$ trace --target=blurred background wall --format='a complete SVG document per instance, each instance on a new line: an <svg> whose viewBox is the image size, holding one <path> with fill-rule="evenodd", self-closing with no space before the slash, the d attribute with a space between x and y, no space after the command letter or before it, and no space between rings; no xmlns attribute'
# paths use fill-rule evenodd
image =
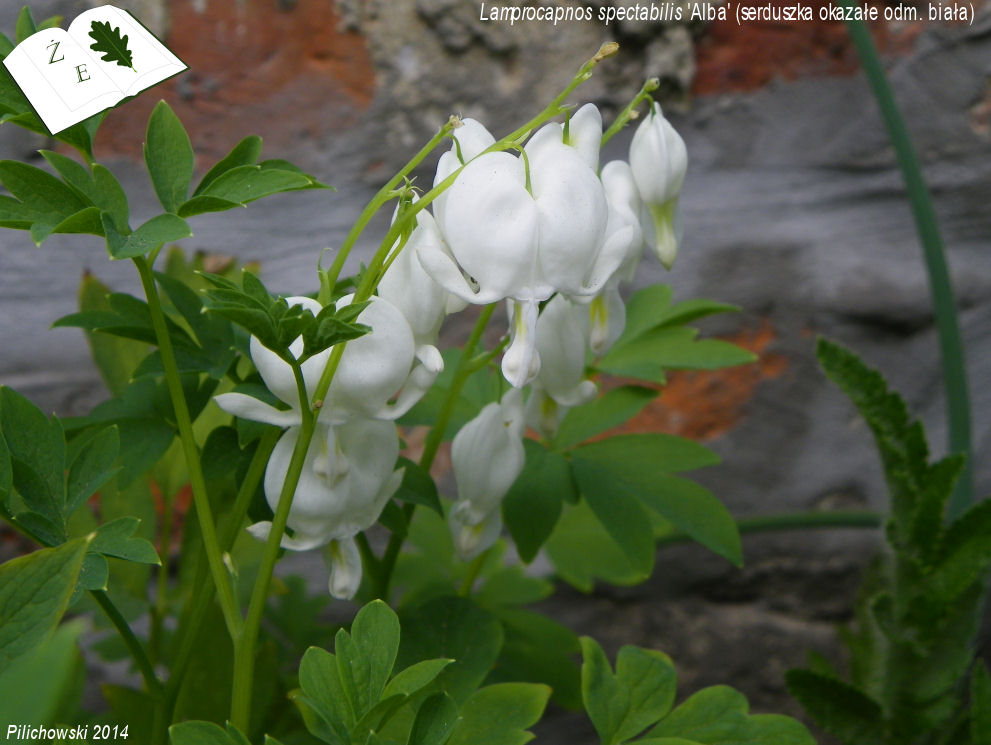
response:
<svg viewBox="0 0 991 745"><path fill-rule="evenodd" d="M134 219L154 214L153 195L139 161L145 121L158 97L167 99L186 124L203 167L251 132L265 137L267 157L289 157L339 191L279 196L233 213L197 218L185 248L260 261L271 288L288 294L316 290L313 268L320 248L337 245L367 199L453 112L480 119L496 133L513 129L541 109L604 40L619 40L621 48L572 99L594 101L610 120L650 75L662 79L661 102L688 144L690 166L682 200L686 238L673 272L645 260L637 285L669 281L678 299L701 296L739 304L742 312L705 327L758 353L759 363L725 372L674 374L662 397L630 427L668 431L700 439L722 455L723 464L697 475L740 516L815 509L883 509L886 498L869 433L840 393L825 381L814 359L814 339L821 333L844 342L884 371L928 426L935 452L944 450L945 426L938 347L920 249L890 147L843 25L836 23L637 22L504 23L479 20L481 2L463 0L118 0L158 33L192 69L115 110L100 130L98 150L134 195ZM798 711L783 692L783 673L814 647L836 659L835 624L846 619L861 569L879 542L873 530L762 535L745 538L747 567L740 571L694 547L662 550L653 580L635 589L602 588L587 598L564 588L551 611L578 632L597 635L610 650L629 642L665 649L680 666L683 692L723 681L744 689L758 710ZM926 172L940 219L961 314L974 414L977 494L991 492L991 58L991 8L978 2L974 23L892 22L872 26ZM77 413L105 396L77 330L47 330L52 320L75 309L75 292L82 272L91 271L118 290L138 290L129 263L109 264L97 239L56 236L37 249L23 232L1 231L0 250L0 380L62 415ZM1 157L30 159L51 142L0 126ZM42 0L33 4L37 18L60 12L69 19L96 2ZM565 719L543 730L563 742L581 742L581 725ZM349 267L368 255L384 227L374 223ZM630 131L610 142L605 157L625 157ZM11 29L20 1L0 9L0 28ZM417 177L429 183L435 157ZM629 3L592 2L592 9Z"/></svg>

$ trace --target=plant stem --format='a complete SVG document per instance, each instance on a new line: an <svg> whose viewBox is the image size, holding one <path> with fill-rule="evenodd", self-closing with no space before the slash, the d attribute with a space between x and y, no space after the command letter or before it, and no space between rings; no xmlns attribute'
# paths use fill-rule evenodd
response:
<svg viewBox="0 0 991 745"><path fill-rule="evenodd" d="M306 406L302 404L300 430L291 458L287 473L264 548L257 577L252 592L243 626L234 638L234 663L231 714L231 722L243 732L247 732L250 724L250 706L253 682L256 643L275 565L277 561L294 494L302 471L316 425L316 414ZM300 363L295 362L292 366L300 403L308 400Z"/></svg>
<svg viewBox="0 0 991 745"><path fill-rule="evenodd" d="M158 739L156 745L167 740L167 729L180 688L192 656L198 631L201 627L213 595L213 584L206 581L207 567L201 563L197 570L193 593L187 605L180 628L180 637L174 663L171 668L160 710L156 712L154 736ZM226 551L231 550L241 524L261 480L275 444L282 433L279 429L272 427L262 435L240 487L234 504L220 529L221 550Z"/></svg>
<svg viewBox="0 0 991 745"><path fill-rule="evenodd" d="M133 258L139 273L148 304L157 340L165 378L175 415L206 555L228 630L233 638L238 634L241 622L228 573L224 565L216 533L216 529L207 491L191 421L170 337L150 264L143 256Z"/></svg>
<svg viewBox="0 0 991 745"><path fill-rule="evenodd" d="M603 134L600 141L600 147L604 145L624 127L631 119L635 118L635 109L642 101L651 99L650 93L657 89L660 83L658 78L649 78L643 85L638 93L622 111L617 116L611 125Z"/></svg>
<svg viewBox="0 0 991 745"><path fill-rule="evenodd" d="M471 362L472 356L498 303L493 303L484 307L464 347L460 361L439 414L425 442L419 465L425 470L429 470L437 453L450 420L454 407L465 381L476 369ZM393 571L404 540L403 536L394 533L390 538L380 563L374 596L386 601ZM414 503L406 503L403 507L403 514L407 525L412 520L416 507Z"/></svg>
<svg viewBox="0 0 991 745"><path fill-rule="evenodd" d="M92 590L90 594L101 608L117 630L128 649L143 679L148 692L156 698L163 694L163 688L144 649L126 620L104 590Z"/></svg>
<svg viewBox="0 0 991 745"><path fill-rule="evenodd" d="M970 408L966 370L954 295L937 220L927 186L905 122L902 117L867 27L861 21L847 21L847 27L877 102L901 171L924 257L940 342L948 424L948 448L950 452L966 454L966 464L948 506L948 516L951 520L966 510L973 501L973 477Z"/></svg>
<svg viewBox="0 0 991 745"><path fill-rule="evenodd" d="M741 519L737 521L737 527L741 535L756 533L812 529L826 529L857 528L874 529L882 527L886 518L884 514L862 511L837 511L833 512L818 512L788 513ZM681 532L675 532L661 537L655 543L659 547L693 541L691 537Z"/></svg>

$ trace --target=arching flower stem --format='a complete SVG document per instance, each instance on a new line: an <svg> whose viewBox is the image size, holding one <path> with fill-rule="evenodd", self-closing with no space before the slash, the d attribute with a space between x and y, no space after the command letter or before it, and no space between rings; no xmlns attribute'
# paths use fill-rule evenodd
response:
<svg viewBox="0 0 991 745"><path fill-rule="evenodd" d="M626 124L637 116L635 110L642 102L651 100L650 94L659 88L660 82L657 77L646 80L640 90L634 97L627 106L622 109L608 129L604 132L600 141L600 146L605 144L623 128Z"/></svg>
<svg viewBox="0 0 991 745"><path fill-rule="evenodd" d="M466 381L479 367L472 355L479 344L490 319L498 304L494 303L483 307L470 335L464 346L462 356L438 416L426 439L419 463L424 470L429 470L435 458L453 412L455 404ZM374 597L386 600L394 567L403 543L404 537L393 533L379 564L378 571L373 575L375 580ZM412 503L406 503L403 507L403 515L408 525L415 512L416 505Z"/></svg>

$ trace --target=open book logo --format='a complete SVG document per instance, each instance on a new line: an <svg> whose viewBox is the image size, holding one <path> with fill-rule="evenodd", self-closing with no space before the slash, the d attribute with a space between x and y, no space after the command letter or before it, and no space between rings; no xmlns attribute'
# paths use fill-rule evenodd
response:
<svg viewBox="0 0 991 745"><path fill-rule="evenodd" d="M128 38L127 34L122 36L119 28L114 27L108 22L93 21L89 34L95 41L89 48L95 51L104 53L100 60L110 62L115 62L120 66L127 67L136 72L133 65L132 52L127 47Z"/></svg>
<svg viewBox="0 0 991 745"><path fill-rule="evenodd" d="M67 29L51 28L38 31L21 42L2 62L50 132L55 134L187 69L186 65L129 13L109 4L81 13Z"/></svg>

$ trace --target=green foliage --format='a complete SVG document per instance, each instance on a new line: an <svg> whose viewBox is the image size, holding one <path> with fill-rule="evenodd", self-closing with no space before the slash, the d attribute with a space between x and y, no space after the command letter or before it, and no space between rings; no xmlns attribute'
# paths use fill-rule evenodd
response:
<svg viewBox="0 0 991 745"><path fill-rule="evenodd" d="M88 35L94 39L94 43L90 45L90 49L103 54L101 60L107 62L114 62L118 65L134 70L133 63L133 55L127 45L128 39L127 35L122 35L119 28L113 26L108 22L93 21Z"/></svg>
<svg viewBox="0 0 991 745"><path fill-rule="evenodd" d="M66 609L89 543L89 538L74 540L56 548L42 549L0 565L0 674L15 660L32 650L51 635Z"/></svg>
<svg viewBox="0 0 991 745"><path fill-rule="evenodd" d="M76 620L57 629L52 636L17 657L0 672L0 719L7 723L16 723L32 726L68 721L74 714L82 688L83 661L78 649L78 639L85 629L85 623Z"/></svg>
<svg viewBox="0 0 991 745"><path fill-rule="evenodd" d="M380 730L403 706L422 701L430 686L452 661L444 658L422 660L393 675L400 643L399 619L391 609L379 600L365 606L356 616L350 632L340 630L335 639L335 655L313 646L304 654L299 673L300 690L291 695L303 714L307 727L314 736L332 745L364 742L370 733ZM433 731L436 725L425 721L420 726L427 731Z"/></svg>
<svg viewBox="0 0 991 745"><path fill-rule="evenodd" d="M849 684L826 672L792 671L787 678L790 690L822 728L849 744L907 745L943 741L956 731L966 708L959 691L974 659L973 643L985 594L985 578L991 563L991 508L986 501L975 506L947 526L944 510L964 465L962 457L953 455L930 463L923 425L911 419L902 397L889 390L882 376L849 351L829 341L820 340L817 354L826 373L850 397L870 427L878 448L892 501L886 534L891 549L882 567L870 575L856 610L858 629L844 633L851 655Z"/></svg>
<svg viewBox="0 0 991 745"><path fill-rule="evenodd" d="M657 285L639 291L631 298L627 310L627 318L623 333L610 349L596 364L597 369L611 374L659 383L666 382L665 370L686 369L700 369L707 370L750 363L757 359L753 354L725 341L711 339L697 340L698 331L683 324L710 315L736 310L736 307L704 300L695 300L671 305L671 289L665 286Z"/></svg>
<svg viewBox="0 0 991 745"><path fill-rule="evenodd" d="M335 344L358 338L371 330L368 326L356 322L357 317L368 303L358 303L337 309L334 305L324 306L316 316L299 304L289 305L284 298L272 296L258 277L250 272L243 271L241 286L221 276L204 273L204 277L215 286L207 294L209 310L243 327L264 345L290 364L299 364ZM295 355L289 347L301 335L304 342L302 351Z"/></svg>
<svg viewBox="0 0 991 745"><path fill-rule="evenodd" d="M805 727L798 722L786 716L769 714L749 715L749 703L741 693L727 686L713 686L695 693L672 711L647 734L647 739L638 741L640 745L665 743L668 738L676 737L701 745L813 745L815 741Z"/></svg>
<svg viewBox="0 0 991 745"><path fill-rule="evenodd" d="M777 715L748 715L749 704L742 694L727 686L715 686L696 693L672 710L676 692L676 673L671 660L662 653L633 646L622 646L617 656L615 673L599 644L587 637L582 637L582 695L586 711L604 745L634 742L638 745L796 745L815 745L815 741L803 725L788 717ZM643 739L632 740L642 733Z"/></svg>

